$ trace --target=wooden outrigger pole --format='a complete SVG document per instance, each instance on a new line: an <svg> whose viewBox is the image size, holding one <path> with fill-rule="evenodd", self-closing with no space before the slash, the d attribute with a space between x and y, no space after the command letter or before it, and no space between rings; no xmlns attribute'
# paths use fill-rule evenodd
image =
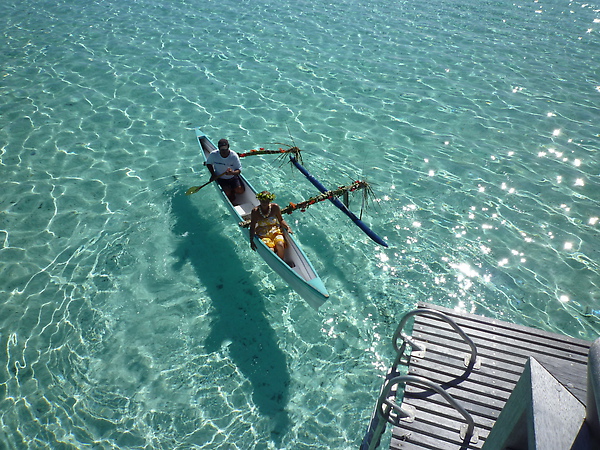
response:
<svg viewBox="0 0 600 450"><path fill-rule="evenodd" d="M285 157L288 153L290 157L293 157L301 162L302 162L301 150L295 146L291 146L287 145L288 149L279 148L278 150L269 150L264 148L256 149L241 153L237 154L241 158L250 156L267 155L278 155L278 159L283 162ZM287 144L279 144L281 145L285 145Z"/></svg>
<svg viewBox="0 0 600 450"><path fill-rule="evenodd" d="M336 198L348 192L352 192L357 190L370 188L369 187L368 183L364 181L356 181L347 186L342 186L334 190L328 191L325 192L298 203L289 203L289 205L281 209L281 214L290 214L298 209L303 212L311 206L322 201L329 200ZM240 227L246 228L250 225L250 220L246 220L239 223Z"/></svg>
<svg viewBox="0 0 600 450"><path fill-rule="evenodd" d="M388 247L387 243L371 229L360 219L353 213L336 197L330 197L329 200L338 208L343 212L368 236L377 243L385 247ZM326 189L322 183L321 183L309 173L307 169L302 166L294 156L290 155L290 160L293 164L321 193L331 192Z"/></svg>

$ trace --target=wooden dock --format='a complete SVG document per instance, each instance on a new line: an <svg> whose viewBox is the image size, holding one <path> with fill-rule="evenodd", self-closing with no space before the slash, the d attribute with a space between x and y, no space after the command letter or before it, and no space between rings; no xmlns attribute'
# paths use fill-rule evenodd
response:
<svg viewBox="0 0 600 450"><path fill-rule="evenodd" d="M406 384L402 404L414 407L417 413L413 422L401 422L400 426L393 428L390 448L407 450L418 449L446 450L461 449L480 449L514 388L530 356L535 358L585 406L586 400L587 370L587 357L591 342L470 314L456 312L450 309L420 302L418 309L432 309L443 312L454 320L476 344L481 367L468 371L464 361L469 352L469 347L447 323L435 317L416 315L411 338L420 343L425 343L426 350L423 358L409 357L408 374L423 377L442 386L452 396L474 417L478 441L465 443L459 436L460 427L465 423L464 418L439 395L421 386Z"/></svg>

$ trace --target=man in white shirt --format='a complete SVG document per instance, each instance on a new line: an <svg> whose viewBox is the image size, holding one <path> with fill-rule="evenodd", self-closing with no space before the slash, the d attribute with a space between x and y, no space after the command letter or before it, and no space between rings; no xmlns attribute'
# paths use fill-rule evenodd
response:
<svg viewBox="0 0 600 450"><path fill-rule="evenodd" d="M244 193L245 188L243 183L239 176L242 168L239 157L236 152L230 150L228 139L221 139L218 143L218 149L210 153L207 159L206 165L211 173L211 181L216 179L233 205L237 195Z"/></svg>

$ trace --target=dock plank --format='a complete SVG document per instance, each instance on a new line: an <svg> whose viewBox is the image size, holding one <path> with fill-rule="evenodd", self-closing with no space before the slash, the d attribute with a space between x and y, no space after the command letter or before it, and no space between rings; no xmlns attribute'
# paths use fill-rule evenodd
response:
<svg viewBox="0 0 600 450"><path fill-rule="evenodd" d="M464 362L465 356L470 355L470 348L447 323L435 316L419 315L414 317L412 338L427 347L423 358L409 357L408 373L428 379L442 386L473 416L478 437L477 442L461 442L459 434L460 427L465 423L464 418L446 402L442 396L421 386L408 384L399 390L404 403L417 409L415 420L411 422L402 421L400 426L393 427L390 450L437 449L480 449L519 379L529 357L534 357L584 405L586 401L587 373L587 357L591 342L532 328L461 312L425 303L419 303L418 309L431 309L442 312L451 317L476 344L481 368L468 370Z"/></svg>

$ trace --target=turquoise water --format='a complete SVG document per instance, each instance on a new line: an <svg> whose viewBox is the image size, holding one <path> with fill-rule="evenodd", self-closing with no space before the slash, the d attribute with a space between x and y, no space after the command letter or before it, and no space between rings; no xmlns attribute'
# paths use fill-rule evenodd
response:
<svg viewBox="0 0 600 450"><path fill-rule="evenodd" d="M389 340L402 314L424 301L590 340L599 336L600 323L589 310L600 310L599 222L600 14L599 4L553 0L504 2L266 1L174 1L19 2L8 0L0 5L2 26L0 104L0 448L241 449L347 449L359 446L392 351ZM206 180L193 130L198 125L214 141L226 136L237 151L294 143L304 150L304 165L326 185L335 187L356 179L368 179L377 195L363 219L390 243L388 249L376 246L335 208L323 203L287 219L330 292L331 300L316 313L296 295L252 252L211 187L187 198L183 191ZM265 156L244 160L244 172L257 188L274 190L280 204L309 198L316 191L301 175ZM360 199L354 198L351 209L360 211Z"/></svg>

